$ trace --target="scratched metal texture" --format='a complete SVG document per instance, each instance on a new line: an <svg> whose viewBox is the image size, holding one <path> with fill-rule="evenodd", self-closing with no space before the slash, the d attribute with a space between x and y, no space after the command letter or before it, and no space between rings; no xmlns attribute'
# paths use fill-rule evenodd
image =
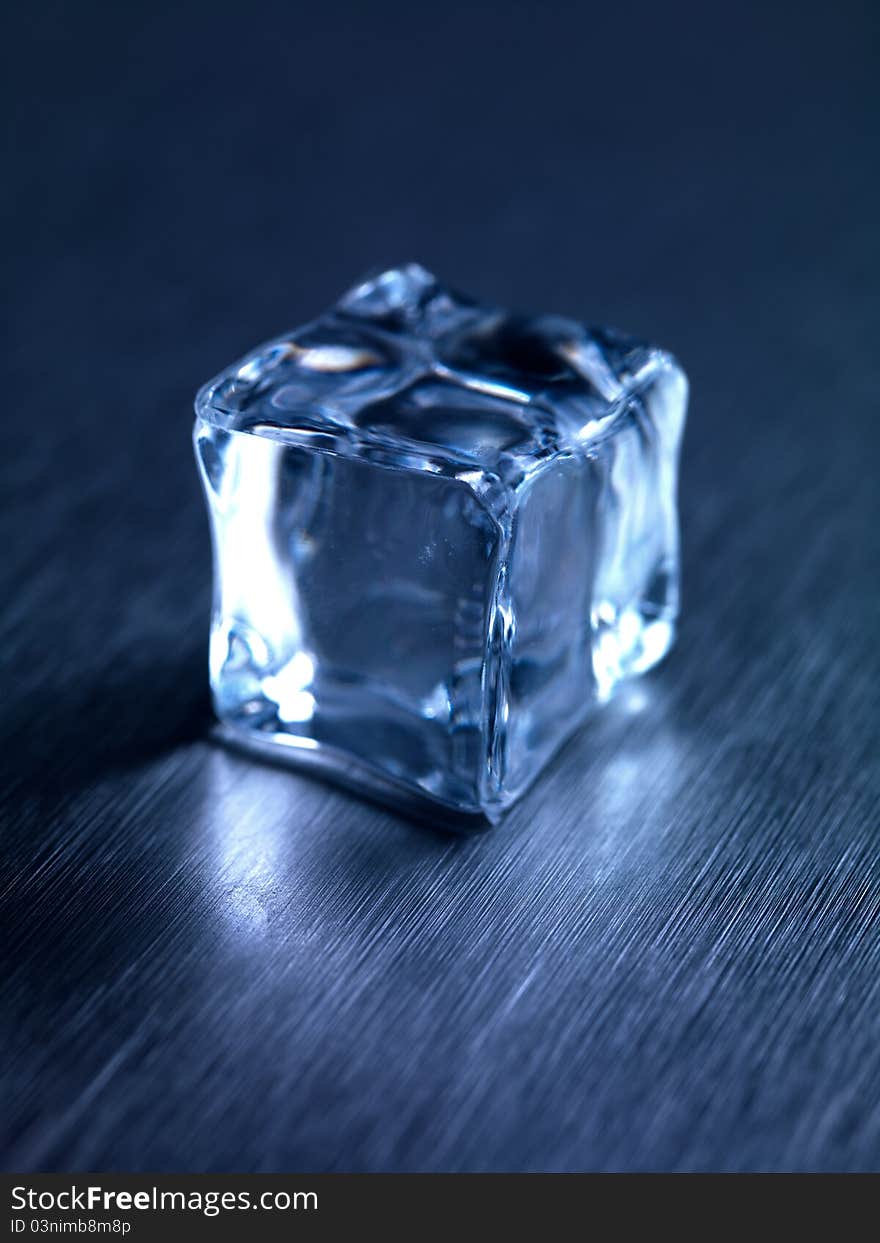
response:
<svg viewBox="0 0 880 1243"><path fill-rule="evenodd" d="M12 143L6 166L2 244L9 305L2 462L2 1096L3 1165L16 1170L860 1170L880 1167L880 629L878 127L877 6L712 6L453 3L441 5L21 5L9 39ZM666 664L593 720L501 828L464 840L433 832L316 781L249 761L214 745L205 682L210 545L189 447L191 393L242 349L318 311L364 270L415 257L480 297L613 323L674 349L694 382L682 480L685 594L679 645Z"/></svg>

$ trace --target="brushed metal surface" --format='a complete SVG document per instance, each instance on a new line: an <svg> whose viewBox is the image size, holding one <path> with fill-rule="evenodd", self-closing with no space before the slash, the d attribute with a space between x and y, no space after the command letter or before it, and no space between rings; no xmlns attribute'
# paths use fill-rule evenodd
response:
<svg viewBox="0 0 880 1243"><path fill-rule="evenodd" d="M256 21L217 6L22 8L13 45L14 161L2 239L12 307L4 400L2 555L3 1165L15 1169L243 1170L870 1169L880 1166L880 876L878 370L877 16L870 6L803 7L793 19L748 4L723 18L712 7L647 6L618 17L583 6L453 5L268 7ZM210 547L188 441L192 390L240 350L322 307L364 269L413 257L484 297L616 323L676 350L692 377L692 411L682 467L685 597L679 644L666 664L595 718L498 830L463 840L435 833L316 781L258 764L214 745L205 680Z"/></svg>

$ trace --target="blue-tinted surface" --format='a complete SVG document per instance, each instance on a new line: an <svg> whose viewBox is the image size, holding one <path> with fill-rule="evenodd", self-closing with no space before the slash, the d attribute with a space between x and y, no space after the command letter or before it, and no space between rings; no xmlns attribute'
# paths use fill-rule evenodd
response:
<svg viewBox="0 0 880 1243"><path fill-rule="evenodd" d="M669 355L554 315L524 317L478 306L446 289L421 267L409 264L357 286L322 318L251 353L200 391L195 440L213 523L217 578L211 642L211 676L218 715L239 735L347 771L355 760L365 782L379 779L457 810L495 818L528 786L561 743L621 679L655 665L672 641L678 602L677 459L686 403L685 377Z"/></svg>
<svg viewBox="0 0 880 1243"><path fill-rule="evenodd" d="M3 525L3 695L2 1162L10 1170L860 1170L880 1168L880 767L878 760L880 497L876 482L880 176L877 5L785 6L631 6L268 4L253 22L228 5L17 5L4 86L17 101L17 145L5 184L15 209L1 239L9 303ZM196 383L287 322L302 322L366 265L412 254L497 299L599 316L676 346L694 383L681 490L685 592L677 649L584 727L497 832L450 841L343 792L214 747L205 674L210 587L208 524L180 424Z"/></svg>

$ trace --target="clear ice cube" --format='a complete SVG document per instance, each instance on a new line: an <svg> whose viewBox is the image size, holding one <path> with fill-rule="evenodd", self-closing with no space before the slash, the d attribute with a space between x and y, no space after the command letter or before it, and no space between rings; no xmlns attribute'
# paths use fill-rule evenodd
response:
<svg viewBox="0 0 880 1243"><path fill-rule="evenodd" d="M477 305L443 287L423 268L411 264L359 285L313 323L256 349L203 388L196 399L195 449L211 517L216 566L209 667L217 715L236 739L312 763L384 797L418 796L440 811L496 819L521 795L566 738L623 678L654 666L671 644L678 605L677 460L687 401L686 378L669 353L553 315L525 317Z"/></svg>

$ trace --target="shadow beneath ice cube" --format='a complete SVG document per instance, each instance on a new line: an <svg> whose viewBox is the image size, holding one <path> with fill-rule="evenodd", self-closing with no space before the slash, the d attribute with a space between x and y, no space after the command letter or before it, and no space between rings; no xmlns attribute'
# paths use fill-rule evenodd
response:
<svg viewBox="0 0 880 1243"><path fill-rule="evenodd" d="M205 653L201 646L182 651L172 660L166 650L156 654L141 646L133 664L134 645L120 659L99 671L64 671L49 685L23 688L8 709L0 751L0 777L7 792L41 800L63 798L123 770L143 765L182 745L206 736L213 715L205 672Z"/></svg>
<svg viewBox="0 0 880 1243"><path fill-rule="evenodd" d="M283 748L276 742L217 724L211 734L214 739L227 748L273 767L292 770L317 781L333 789L358 798L389 811L419 828L445 834L468 835L483 832L492 827L491 822L483 814L465 812L420 795L408 788L383 777L370 767L357 761L354 757L326 748L312 750L294 746Z"/></svg>
<svg viewBox="0 0 880 1243"><path fill-rule="evenodd" d="M364 801L419 829L429 829L448 838L495 833L537 832L542 826L554 832L568 825L580 832L639 809L644 799L655 796L679 775L685 741L674 719L668 682L660 673L623 683L609 704L596 710L567 738L517 802L494 822L482 813L464 812L387 778L349 754L324 747L311 749L298 745L280 746L277 735L265 736L218 723L210 733L213 740L227 750L281 771L287 770L316 781L338 793Z"/></svg>
<svg viewBox="0 0 880 1243"><path fill-rule="evenodd" d="M607 894L663 884L667 857L678 831L675 810L702 761L699 752L677 727L669 681L653 678L623 689L617 699L591 717L542 773L532 788L489 833L477 817L462 820L383 788L364 786L361 773L309 762L284 763L276 743L257 747L217 728L213 736L224 743L211 749L198 773L199 813L194 822L200 857L214 862L206 875L212 904L234 949L269 958L281 944L288 956L318 937L328 953L360 952L364 945L382 945L390 954L407 934L418 939L420 958L434 956L440 973L448 961L464 960L492 929L515 919L528 949L526 973L545 955L555 955L552 915L560 900L570 912L602 907Z"/></svg>

